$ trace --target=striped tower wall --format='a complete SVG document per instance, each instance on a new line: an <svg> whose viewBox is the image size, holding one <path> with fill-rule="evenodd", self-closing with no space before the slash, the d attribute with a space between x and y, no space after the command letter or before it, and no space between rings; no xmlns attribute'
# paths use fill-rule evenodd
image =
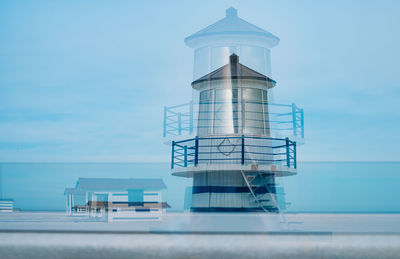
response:
<svg viewBox="0 0 400 259"><path fill-rule="evenodd" d="M191 210L195 212L235 212L258 211L263 211L255 200L246 184L240 171L231 171L217 172L213 171L209 172L196 173L193 178L193 182L192 205ZM275 180L273 174L265 177L271 188L260 187L256 191L261 199L270 200L269 202L263 204L263 206L278 210L276 202L276 191L274 186ZM257 183L263 184L261 179L253 181Z"/></svg>

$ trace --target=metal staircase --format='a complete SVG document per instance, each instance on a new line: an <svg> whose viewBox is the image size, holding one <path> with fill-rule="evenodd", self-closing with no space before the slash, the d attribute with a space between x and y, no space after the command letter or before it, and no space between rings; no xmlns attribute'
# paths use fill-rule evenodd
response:
<svg viewBox="0 0 400 259"><path fill-rule="evenodd" d="M257 172L254 174L246 174L242 169L241 173L244 180L254 200L259 206L262 210L269 213L274 212L279 212L279 207L274 194L269 185L270 185L265 178L265 176L259 172ZM258 190L263 187L266 188L267 192L258 192ZM270 199L266 199L265 196L267 193ZM273 204L273 206L270 205L271 201Z"/></svg>
<svg viewBox="0 0 400 259"><path fill-rule="evenodd" d="M249 190L255 201L263 211L269 213L273 212L275 213L279 213L280 220L283 224L283 228L286 229L288 228L288 223L282 211L279 210L278 203L276 199L276 193L274 196L274 193L269 186L265 177L262 173L258 172L254 174L246 174L242 169L241 172L242 176ZM265 187L270 196L271 200L267 199L263 199L259 196L265 195L265 193L257 193L257 189L263 186ZM258 184L254 183L258 176L261 178L263 184ZM272 200L273 206L267 206L265 203Z"/></svg>

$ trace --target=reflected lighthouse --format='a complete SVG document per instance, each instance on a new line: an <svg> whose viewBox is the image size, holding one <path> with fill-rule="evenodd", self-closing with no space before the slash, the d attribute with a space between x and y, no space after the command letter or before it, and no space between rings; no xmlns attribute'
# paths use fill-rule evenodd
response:
<svg viewBox="0 0 400 259"><path fill-rule="evenodd" d="M226 17L185 39L186 45L194 49L194 80L191 84L194 92L194 100L186 104L164 108L164 136L169 139L172 147L171 166L173 175L193 178L191 212L244 212L253 211L278 212L285 207L282 201L282 188L277 186L276 178L297 174L296 155L296 145L302 142L304 135L303 110L294 105L275 104L270 101L276 82L272 79L270 58L271 49L279 43L279 38L268 32L239 18L235 8L226 9Z"/></svg>

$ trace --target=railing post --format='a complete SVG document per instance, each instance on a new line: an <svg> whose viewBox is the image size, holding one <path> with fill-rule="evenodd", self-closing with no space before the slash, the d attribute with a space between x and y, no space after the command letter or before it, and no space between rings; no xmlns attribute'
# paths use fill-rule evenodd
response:
<svg viewBox="0 0 400 259"><path fill-rule="evenodd" d="M178 128L178 135L181 135L182 130L181 119L181 112L178 112L177 116L178 114L178 126L177 124Z"/></svg>
<svg viewBox="0 0 400 259"><path fill-rule="evenodd" d="M301 109L301 137L304 138L304 109Z"/></svg>
<svg viewBox="0 0 400 259"><path fill-rule="evenodd" d="M167 124L167 108L168 107L164 106L164 116L163 131L163 137L166 137L166 133L167 129L166 130Z"/></svg>
<svg viewBox="0 0 400 259"><path fill-rule="evenodd" d="M184 167L187 167L187 147L185 144L184 149Z"/></svg>
<svg viewBox="0 0 400 259"><path fill-rule="evenodd" d="M296 114L296 107L295 103L292 103L292 112L293 128L293 135L296 136L297 136L297 124L296 119L297 121Z"/></svg>
<svg viewBox="0 0 400 259"><path fill-rule="evenodd" d="M286 138L286 157L287 167L291 168L290 167L290 159L289 144L289 138Z"/></svg>
<svg viewBox="0 0 400 259"><path fill-rule="evenodd" d="M296 146L296 142L294 142L293 154L294 164L294 168L297 169L297 161Z"/></svg>
<svg viewBox="0 0 400 259"><path fill-rule="evenodd" d="M195 160L194 162L196 167L198 163L198 155L199 143L199 139L197 135L195 138Z"/></svg>
<svg viewBox="0 0 400 259"><path fill-rule="evenodd" d="M175 145L175 141L172 141L172 150L171 165L171 169L175 168L174 167L174 153Z"/></svg>
<svg viewBox="0 0 400 259"><path fill-rule="evenodd" d="M191 101L190 104L190 114L189 118L190 120L189 125L189 130L191 135L193 132L193 101Z"/></svg>
<svg viewBox="0 0 400 259"><path fill-rule="evenodd" d="M241 137L241 164L243 165L245 161L245 142L244 144L245 138L243 134Z"/></svg>

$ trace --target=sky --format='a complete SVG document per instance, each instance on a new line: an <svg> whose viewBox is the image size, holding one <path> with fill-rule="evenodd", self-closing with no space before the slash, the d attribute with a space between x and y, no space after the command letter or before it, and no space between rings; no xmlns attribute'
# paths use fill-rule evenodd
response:
<svg viewBox="0 0 400 259"><path fill-rule="evenodd" d="M281 44L272 49L272 76L278 83L274 92L275 101L281 103L294 103L305 109L305 145L299 147L297 155L300 161L400 161L398 150L400 126L400 79L399 75L400 37L398 30L400 23L400 1L169 1L0 1L0 162L169 162L171 148L163 144L162 133L163 106L188 102L192 95L193 51L183 43L184 38L224 17L226 7L236 7L240 17L278 36Z"/></svg>

